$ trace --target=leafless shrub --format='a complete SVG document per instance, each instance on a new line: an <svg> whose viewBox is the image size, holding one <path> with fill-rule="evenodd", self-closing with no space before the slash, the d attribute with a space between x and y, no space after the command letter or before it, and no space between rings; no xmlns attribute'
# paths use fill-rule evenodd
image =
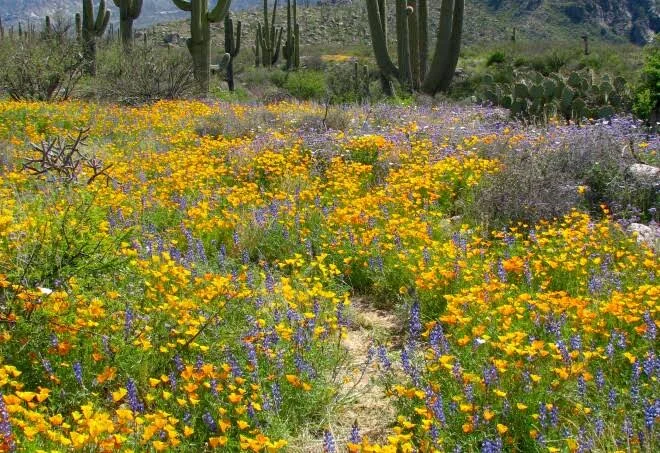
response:
<svg viewBox="0 0 660 453"><path fill-rule="evenodd" d="M637 160L629 153L622 153L620 142L613 137L595 130L575 130L550 146L536 146L514 150L505 147L492 149L488 157L495 157L502 162L502 171L485 179L465 203L465 212L472 218L495 229L517 222L533 224L542 219L550 219L561 216L576 208L585 210L597 215L602 213L601 205L606 205L615 217L625 219L647 218L652 208L657 207L657 187L653 184L643 184L631 177L626 169Z"/></svg>
<svg viewBox="0 0 660 453"><path fill-rule="evenodd" d="M95 155L89 155L80 151L80 147L85 145L89 135L89 128L79 129L78 134L75 138L71 137L66 138L58 137L42 141L40 144L31 143L32 150L36 153L36 157L24 159L23 169L29 171L34 176L49 176L66 183L72 183L77 182L85 169L91 170L91 176L87 177L86 184L90 186L98 177L104 177L107 185L113 178L107 172L113 165L105 165L103 161Z"/></svg>
<svg viewBox="0 0 660 453"><path fill-rule="evenodd" d="M13 100L59 101L69 99L74 89L82 77L83 73L83 59L76 43L64 37L53 39L12 42L4 45L0 54L0 86Z"/></svg>
<svg viewBox="0 0 660 453"><path fill-rule="evenodd" d="M109 49L100 61L99 75L96 95L101 98L115 100L125 104L133 105L165 99L176 99L185 98L191 95L194 87L194 81L191 60L186 50L175 48L164 48L152 45L135 45L129 57L124 54L119 45Z"/></svg>
<svg viewBox="0 0 660 453"><path fill-rule="evenodd" d="M272 125L275 120L275 116L271 112L264 108L252 112L250 115L237 115L230 109L220 114L213 115L204 119L197 125L195 129L198 135L202 136L221 137L228 138L253 137L266 131L269 125Z"/></svg>

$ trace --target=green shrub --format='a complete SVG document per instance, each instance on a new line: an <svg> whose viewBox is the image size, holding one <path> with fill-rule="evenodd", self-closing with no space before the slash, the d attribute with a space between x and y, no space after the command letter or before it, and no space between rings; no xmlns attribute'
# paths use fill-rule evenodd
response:
<svg viewBox="0 0 660 453"><path fill-rule="evenodd" d="M655 47L648 53L642 75L642 80L637 89L635 95L635 102L633 108L634 113L643 119L650 120L653 115L657 117L660 110L660 48Z"/></svg>
<svg viewBox="0 0 660 453"><path fill-rule="evenodd" d="M354 71L352 64L336 64L327 69L325 77L329 96L331 102L337 104L347 104L356 102L361 99L361 94L356 87Z"/></svg>
<svg viewBox="0 0 660 453"><path fill-rule="evenodd" d="M298 99L305 100L322 100L326 95L327 89L323 72L302 70L297 72L293 72L289 74L283 85L290 95Z"/></svg>
<svg viewBox="0 0 660 453"><path fill-rule="evenodd" d="M506 56L504 52L500 51L496 51L489 56L487 62L486 61L486 66L491 66L494 64L500 64L505 62L506 58Z"/></svg>

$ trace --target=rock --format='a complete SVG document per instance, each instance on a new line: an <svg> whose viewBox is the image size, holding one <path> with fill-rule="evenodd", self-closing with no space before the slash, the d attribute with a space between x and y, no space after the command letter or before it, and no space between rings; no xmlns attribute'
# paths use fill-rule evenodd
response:
<svg viewBox="0 0 660 453"><path fill-rule="evenodd" d="M165 35L163 39L165 43L170 44L176 45L178 44L180 39L180 35L177 33L170 33Z"/></svg>
<svg viewBox="0 0 660 453"><path fill-rule="evenodd" d="M640 183L656 185L660 180L660 168L654 166L643 164L632 164L627 170L628 174L633 178Z"/></svg>
<svg viewBox="0 0 660 453"><path fill-rule="evenodd" d="M633 223L628 226L627 231L632 234L636 234L637 242L641 244L645 244L652 248L657 249L658 241L660 238L660 227L654 223L647 225L637 223Z"/></svg>

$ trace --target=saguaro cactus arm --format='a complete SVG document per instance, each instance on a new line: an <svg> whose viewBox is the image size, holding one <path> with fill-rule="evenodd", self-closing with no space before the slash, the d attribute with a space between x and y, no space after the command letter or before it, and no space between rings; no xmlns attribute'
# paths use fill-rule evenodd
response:
<svg viewBox="0 0 660 453"><path fill-rule="evenodd" d="M115 5L120 9L120 31L123 43L126 49L132 44L133 36L133 23L139 16L141 12L143 4L143 0L113 0Z"/></svg>
<svg viewBox="0 0 660 453"><path fill-rule="evenodd" d="M231 4L231 0L219 0L215 7L210 11L207 15L209 22L214 22L212 23L218 22L224 18L227 13L229 9Z"/></svg>
<svg viewBox="0 0 660 453"><path fill-rule="evenodd" d="M378 0L366 0L367 9L372 45L376 61L382 74L389 78L399 78L399 70L393 63L388 51L384 25L383 25L386 20L386 16L381 14L381 10Z"/></svg>
<svg viewBox="0 0 660 453"><path fill-rule="evenodd" d="M233 56L237 56L240 51L241 44L242 26L242 22L238 20L236 28L236 36L234 42Z"/></svg>
<svg viewBox="0 0 660 453"><path fill-rule="evenodd" d="M427 0L417 0L418 15L417 13L418 28L419 64L420 79L424 80L426 73L428 62L428 9Z"/></svg>
<svg viewBox="0 0 660 453"><path fill-rule="evenodd" d="M178 0L172 0L177 7L183 11L188 12L192 11L192 1Z"/></svg>
<svg viewBox="0 0 660 453"><path fill-rule="evenodd" d="M452 27L452 31L449 46L449 61L439 86L439 91L446 91L449 87L454 76L458 62L460 51L463 27L464 4L464 0L455 0Z"/></svg>
<svg viewBox="0 0 660 453"><path fill-rule="evenodd" d="M454 0L442 0L440 11L440 20L438 28L436 45L433 58L425 79L422 85L422 92L433 95L439 91L441 81L447 70L448 61L450 56L450 41L452 34L452 28ZM463 0L456 0L460 2Z"/></svg>
<svg viewBox="0 0 660 453"><path fill-rule="evenodd" d="M140 15L143 4L143 0L113 0L116 7L120 9L120 19L127 19L129 18L133 20L137 19Z"/></svg>

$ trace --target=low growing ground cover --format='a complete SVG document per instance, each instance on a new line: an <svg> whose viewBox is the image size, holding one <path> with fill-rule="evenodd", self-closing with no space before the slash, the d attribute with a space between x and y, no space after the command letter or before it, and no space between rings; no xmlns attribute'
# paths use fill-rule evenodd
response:
<svg viewBox="0 0 660 453"><path fill-rule="evenodd" d="M179 101L129 108L83 103L1 103L0 114L0 449L4 451L206 451L273 451L299 448L295 438L312 435L305 451L655 451L658 446L660 358L658 354L658 262L655 252L626 234L619 218L586 181L567 181L558 217L510 224L495 230L471 211L487 182L507 170L501 155L519 155L521 160L546 153L614 149L654 163L660 143L625 119L582 127L552 125L538 130L507 122L502 111L471 107L399 108L387 105L325 113L320 105L283 103L265 107ZM361 313L351 304L358 295L401 320L388 336L373 339L359 371L381 385L396 415L382 422L384 433L362 431L359 416L350 432L338 431L346 339ZM52 146L45 161L24 167L25 160L39 156L30 143L49 150L50 137L78 136L77 129L90 127L89 137L80 149L89 159L78 167L51 150L75 146L72 138ZM651 220L657 211L645 204L640 216ZM536 214L546 198L520 215ZM90 165L107 170L96 178Z"/></svg>

